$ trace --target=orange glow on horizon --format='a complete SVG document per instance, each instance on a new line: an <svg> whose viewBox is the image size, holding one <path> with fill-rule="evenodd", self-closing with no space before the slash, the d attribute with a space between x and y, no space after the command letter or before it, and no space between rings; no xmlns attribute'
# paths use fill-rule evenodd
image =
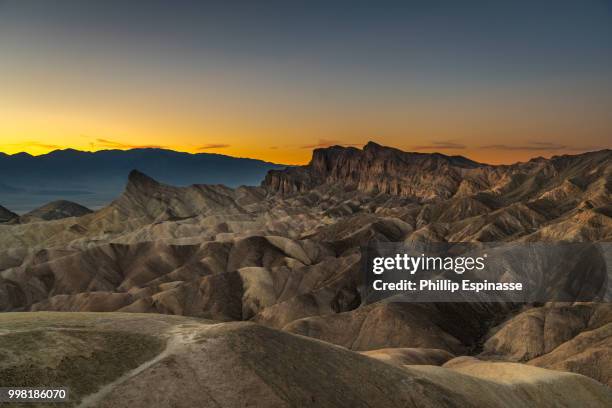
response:
<svg viewBox="0 0 612 408"><path fill-rule="evenodd" d="M156 147L192 153L213 153L287 164L308 164L314 148L337 144L361 147L370 140L405 151L432 152L463 156L482 163L509 164L537 157L570 154L612 147L612 75L608 17L600 6L575 6L581 13L580 25L566 24L567 18L556 18L551 7L543 7L528 25L523 6L516 8L516 24L500 24L500 32L479 31L480 23L489 24L500 16L492 8L451 7L460 14L450 25L443 7L398 7L396 16L389 7L369 7L339 8L347 18L333 25L326 14L335 7L327 5L311 15L300 7L264 7L225 7L203 4L182 8L167 1L166 9L122 4L130 2L100 2L100 9L69 2L61 7L0 1L0 76L2 83L0 102L0 152L40 155L58 149L72 148L83 151ZM292 19L279 19L275 12L281 11ZM581 15L589 10L592 23ZM286 24L294 19L310 23ZM567 14L565 6L556 11Z"/></svg>
<svg viewBox="0 0 612 408"><path fill-rule="evenodd" d="M202 153L218 154L235 157L256 159L275 163L291 165L303 165L309 163L314 148L325 147L332 144L326 144L307 146L287 146L283 147L271 146L261 146L252 148L245 146L233 146L220 143L211 143L200 146L145 144L124 144L106 139L89 142L85 141L79 144L65 145L32 141L0 144L0 151L10 155L24 152L34 156L43 155L56 150L72 149L91 152L106 150L128 150L138 148L158 148L193 154ZM510 164L522 161L527 161L538 156L547 157L566 154L577 154L592 150L598 150L606 147L595 147L591 149L578 150L572 149L557 149L550 151L543 149L534 150L524 149L509 150L476 148L454 149L412 149L408 146L388 145L375 140L377 143L405 151L412 151L420 153L439 153L451 156L456 155L463 156L478 162L490 164ZM360 148L367 142L357 143L346 143L338 142L337 144Z"/></svg>

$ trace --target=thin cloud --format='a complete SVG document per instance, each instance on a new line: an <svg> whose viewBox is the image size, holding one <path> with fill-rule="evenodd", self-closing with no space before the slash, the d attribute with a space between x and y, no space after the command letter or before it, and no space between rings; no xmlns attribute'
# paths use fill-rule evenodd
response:
<svg viewBox="0 0 612 408"><path fill-rule="evenodd" d="M518 145L496 144L481 146L482 149L507 150L512 151L546 151L567 150L569 147L566 145L554 143L546 142L532 142L527 144L522 145Z"/></svg>
<svg viewBox="0 0 612 408"><path fill-rule="evenodd" d="M529 142L529 143L518 145L496 144L481 146L481 149L503 150L510 151L594 151L603 149L603 147L597 146L573 146L551 142Z"/></svg>
<svg viewBox="0 0 612 408"><path fill-rule="evenodd" d="M442 150L447 150L466 149L467 147L466 145L450 140L444 141L431 141L431 145L422 145L413 147L414 150L433 150L437 149Z"/></svg>
<svg viewBox="0 0 612 408"><path fill-rule="evenodd" d="M230 147L230 145L228 144L207 144L197 148L198 151L205 150L214 149L218 149Z"/></svg>
<svg viewBox="0 0 612 408"><path fill-rule="evenodd" d="M341 146L361 146L360 144L356 144L344 143L342 141L334 140L319 139L317 144L304 145L300 147L304 149L324 148L334 146L336 145Z"/></svg>
<svg viewBox="0 0 612 408"><path fill-rule="evenodd" d="M64 147L59 145L52 144L48 144L35 141L25 141L21 143L2 144L2 146L12 146L35 147L54 150L61 149L65 148Z"/></svg>
<svg viewBox="0 0 612 408"><path fill-rule="evenodd" d="M106 139L96 139L96 143L99 147L103 147L115 149L129 149L148 148L169 149L169 146L155 145L137 145L127 144Z"/></svg>
<svg viewBox="0 0 612 408"><path fill-rule="evenodd" d="M607 149L610 147L594 146L588 146L586 147L568 147L567 150L570 151L595 151L600 150Z"/></svg>
<svg viewBox="0 0 612 408"><path fill-rule="evenodd" d="M36 142L26 142L27 145L32 146L44 148L49 149L61 149L64 147L62 146L61 146L53 144L48 144Z"/></svg>

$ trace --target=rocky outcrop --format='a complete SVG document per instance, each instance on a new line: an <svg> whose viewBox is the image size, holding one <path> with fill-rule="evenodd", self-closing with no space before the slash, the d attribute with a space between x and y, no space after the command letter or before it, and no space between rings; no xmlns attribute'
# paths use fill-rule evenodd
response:
<svg viewBox="0 0 612 408"><path fill-rule="evenodd" d="M361 149L337 146L314 150L311 162L306 166L270 171L262 185L273 193L287 194L305 192L323 184L338 184L372 194L386 194L404 197L410 197L423 201L443 200L453 197L470 197L482 192L501 197L503 202L509 203L531 199L538 200L541 204L570 205L586 200L601 206L606 197L609 201L608 187L594 187L601 184L606 185L611 171L612 151L606 150L574 156L563 156L550 159L535 159L530 162L496 166L478 163L461 156L447 156L439 153L427 154L405 152L370 142ZM587 199L582 193L588 190L596 198ZM586 168L590 169L587 175Z"/></svg>
<svg viewBox="0 0 612 408"><path fill-rule="evenodd" d="M414 197L425 200L437 198L449 198L457 191L462 180L469 174L477 172L485 166L460 156L447 156L440 154L407 153L396 149L381 146L371 141L362 150L337 146L314 150L312 160L307 166L270 172L262 184L270 190L285 193L302 192L324 183L337 183L369 193L382 193L399 196Z"/></svg>

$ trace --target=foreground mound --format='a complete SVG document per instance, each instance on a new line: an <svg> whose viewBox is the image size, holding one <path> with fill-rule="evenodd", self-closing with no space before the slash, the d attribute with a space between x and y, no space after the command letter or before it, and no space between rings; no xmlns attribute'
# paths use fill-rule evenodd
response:
<svg viewBox="0 0 612 408"><path fill-rule="evenodd" d="M269 407L315 406L320 407L451 407L580 406L605 407L612 403L612 393L609 388L581 375L564 373L513 363L480 362L473 371L467 363L446 363L450 368L427 366L399 366L387 363L323 342L294 335L251 323L214 323L199 319L149 314L97 313L8 313L0 315L1 340L0 379L18 381L16 374L29 369L28 384L70 385L73 397L72 405L103 407L193 407L236 407L240 406Z"/></svg>

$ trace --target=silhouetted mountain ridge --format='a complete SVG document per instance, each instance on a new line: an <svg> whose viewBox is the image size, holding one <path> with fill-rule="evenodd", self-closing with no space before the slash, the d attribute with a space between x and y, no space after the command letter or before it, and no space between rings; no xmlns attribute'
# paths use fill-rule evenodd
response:
<svg viewBox="0 0 612 408"><path fill-rule="evenodd" d="M9 155L0 155L0 189L3 194L2 204L14 211L25 212L44 204L51 200L66 199L73 199L89 207L98 208L108 203L122 192L126 177L132 169L137 169L164 183L182 186L194 184L224 184L231 187L242 185L258 185L269 169L279 169L286 166L253 159L239 158L217 154L201 153L193 154L162 149L148 149L106 150L94 152L87 152L71 149L57 150L44 155L34 156L24 153Z"/></svg>

